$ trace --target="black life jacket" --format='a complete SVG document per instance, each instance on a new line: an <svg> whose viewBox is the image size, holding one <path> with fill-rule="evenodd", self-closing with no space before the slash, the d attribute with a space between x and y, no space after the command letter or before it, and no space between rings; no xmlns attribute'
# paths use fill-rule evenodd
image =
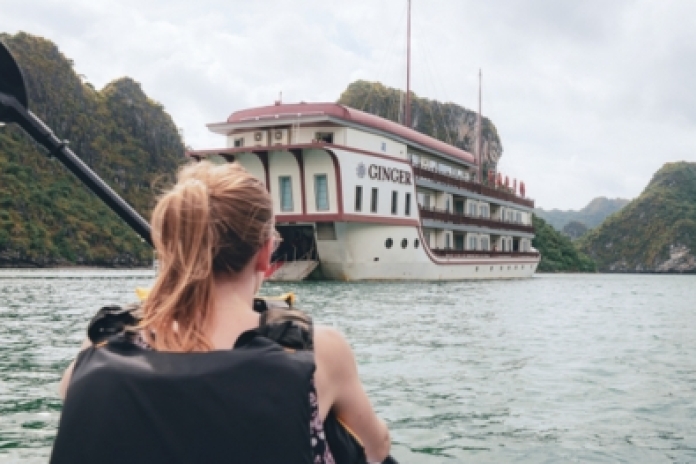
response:
<svg viewBox="0 0 696 464"><path fill-rule="evenodd" d="M64 405L50 463L54 464L107 463L254 463L277 464L313 462L309 425L310 421L309 387L315 368L312 352L303 351L289 352L254 330L243 333L233 349L199 353L160 352L141 348L123 338L112 340L100 348L90 347L78 356Z"/></svg>
<svg viewBox="0 0 696 464"><path fill-rule="evenodd" d="M74 386L78 373L78 366L88 363L98 363L102 370L113 357L125 355L135 347L128 343L128 328L137 324L139 320L139 307L135 305L126 307L110 306L102 308L91 320L88 329L88 335L94 346L109 341L105 348L97 349L91 348L79 355L64 408L51 462L55 463L70 462L93 462L89 460L75 460L78 454L65 454L67 448L75 448L74 453L89 440L88 447L98 447L101 442L99 433L89 439L73 426L69 415L65 418L69 405L75 410L72 414L77 415L77 421L87 427L90 419L83 415L78 406L71 404L70 397L83 398L75 392ZM238 354L242 352L251 356L245 362L256 362L255 356L266 352L270 346L280 346L295 351L290 367L299 368L300 384L306 374L305 370L311 362L311 376L314 370L313 357L313 326L311 317L304 312L289 308L281 302L256 298L254 302L254 310L261 314L259 328L244 334L237 343L232 353ZM328 414L323 423L328 444L336 464L367 464L364 449L358 439L347 430L332 409ZM234 396L229 400L231 409L235 406L230 403L240 402L254 405L266 396L263 391L255 389L247 399L237 390L225 388L226 379L206 379L207 388L213 388L212 383L217 383L215 398L210 397L204 400L206 410L213 408L222 398L217 394L224 390L223 396ZM306 461L280 453L282 460L276 461L272 458L264 459L262 454L253 454L253 459L245 460L247 455L236 453L228 454L224 462L247 462L272 463L276 462L299 463ZM303 438L305 433L284 435L284 439L293 440L301 449L303 444L309 443L308 420L302 423L307 413L302 407L301 420L295 421L297 430L307 431L307 438ZM257 415L253 406L250 411L255 424L264 424L264 430L271 433L264 435L268 447L273 447L279 432L266 427L266 419ZM161 353L172 357L166 363L169 370L177 372L176 378L190 376L190 371L181 369L178 364L182 353ZM199 424L207 431L211 429L219 431L217 424L232 420L227 415L207 418L208 424ZM267 410L270 414L273 409L286 415L293 413L282 401L293 401L288 398L267 405L273 407ZM140 398L147 410L152 411L159 407L159 403L148 404L149 399L134 391L131 396ZM182 431L181 441L194 436L200 435L200 430L187 429ZM155 429L163 429L165 432L157 435L168 435L169 422L159 422L150 425ZM146 442L141 441L140 448L147 449L147 456L160 454ZM225 437L224 444L238 439L226 431L219 436ZM136 420L129 414L123 414L123 427ZM162 461L167 462L218 462L213 460L201 460L187 461L183 456L180 460ZM255 453L259 440L246 443L252 446L244 451ZM201 391L199 385L190 385L190 396ZM139 389L142 379L138 378L129 386L133 389ZM203 358L210 353L191 353L192 358ZM102 379L98 382L105 388L112 385L110 381ZM120 439L121 435L116 435L125 448L130 441ZM396 464L395 460L390 456L383 462ZM255 353L251 348L264 347L260 353ZM141 462L160 462L151 457ZM139 354L156 352L136 349ZM95 353L103 354L114 352L109 356L95 356ZM208 444L215 443L212 438L204 441ZM305 383L303 403L307 395ZM109 396L102 401L108 402L113 398ZM162 378L164 384L172 379ZM250 381L247 385L253 388L254 382ZM79 403L81 399L75 399L73 403ZM63 461L63 456L71 458ZM193 405L191 412L197 410ZM137 456L145 454L138 451ZM98 416L90 420L99 420ZM191 400L187 397L182 402ZM136 364L141 363L136 358ZM292 409L297 409L297 403ZM235 412L234 417L240 416ZM127 460L123 462L136 462ZM277 349L273 351L277 355Z"/></svg>

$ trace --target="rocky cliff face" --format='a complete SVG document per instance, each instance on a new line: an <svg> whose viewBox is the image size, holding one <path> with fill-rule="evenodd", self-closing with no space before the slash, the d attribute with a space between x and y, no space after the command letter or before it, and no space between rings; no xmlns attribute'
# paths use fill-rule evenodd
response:
<svg viewBox="0 0 696 464"><path fill-rule="evenodd" d="M411 128L472 153L475 153L477 113L453 103L444 103L419 97L412 93L411 102ZM404 94L401 90L384 86L380 83L363 81L356 81L348 86L337 102L396 122L402 122ZM482 121L482 156L484 172L490 169L495 170L503 152L503 148L495 126L489 119L484 117Z"/></svg>
<svg viewBox="0 0 696 464"><path fill-rule="evenodd" d="M579 240L579 247L597 262L599 270L614 272L696 272L696 163L678 162L665 164L655 175L641 195Z"/></svg>

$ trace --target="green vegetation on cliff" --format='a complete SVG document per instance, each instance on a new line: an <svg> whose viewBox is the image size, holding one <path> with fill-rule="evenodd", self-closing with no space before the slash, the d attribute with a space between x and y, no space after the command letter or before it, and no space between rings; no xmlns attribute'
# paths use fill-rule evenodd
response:
<svg viewBox="0 0 696 464"><path fill-rule="evenodd" d="M541 261L537 269L540 272L595 272L596 268L595 264L590 258L579 251L574 245L568 237L557 231L542 219L538 217L534 216L533 223L535 230L535 237L532 244L541 254Z"/></svg>
<svg viewBox="0 0 696 464"><path fill-rule="evenodd" d="M419 97L412 92L411 97L412 128L420 132L473 153L475 141L477 113L453 103L444 103ZM402 111L404 92L398 89L387 87L380 83L359 80L350 84L340 97L338 103L385 118L400 123L403 118ZM482 149L484 164L484 171L491 167L495 168L499 159L502 155L502 145L495 126L489 119L484 117L482 121Z"/></svg>
<svg viewBox="0 0 696 464"><path fill-rule="evenodd" d="M0 38L12 52L24 74L28 92L30 109L61 138L69 140L71 149L147 219L153 203L153 182L174 172L183 159L184 146L175 125L162 106L146 97L138 83L129 78L116 79L99 92L81 79L68 60L51 41L24 33L14 35L0 34ZM126 225L57 161L47 158L45 150L34 142L15 124L0 128L0 266L44 266L73 264L111 266L145 265L151 261L152 250Z"/></svg>
<svg viewBox="0 0 696 464"><path fill-rule="evenodd" d="M596 261L601 271L640 272L696 272L696 163L682 162L666 163L654 176L641 195L616 214L610 217L596 229L591 231L579 240L579 246Z"/></svg>

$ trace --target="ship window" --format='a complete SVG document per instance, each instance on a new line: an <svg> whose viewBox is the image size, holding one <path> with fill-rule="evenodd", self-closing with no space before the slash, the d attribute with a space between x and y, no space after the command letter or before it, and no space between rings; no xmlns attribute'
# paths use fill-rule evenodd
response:
<svg viewBox="0 0 696 464"><path fill-rule="evenodd" d="M410 216L411 204L411 195L410 193L406 193L405 202L405 216Z"/></svg>
<svg viewBox="0 0 696 464"><path fill-rule="evenodd" d="M478 216L477 215L477 204L472 202L470 203L469 204L469 216L474 217Z"/></svg>
<svg viewBox="0 0 696 464"><path fill-rule="evenodd" d="M448 198L446 198L445 210L446 212L450 212L450 199Z"/></svg>
<svg viewBox="0 0 696 464"><path fill-rule="evenodd" d="M386 152L386 142L382 142L381 145L381 150L384 152Z"/></svg>
<svg viewBox="0 0 696 464"><path fill-rule="evenodd" d="M481 250L488 251L489 249L489 239L486 237L482 237L481 240Z"/></svg>
<svg viewBox="0 0 696 464"><path fill-rule="evenodd" d="M355 193L355 211L358 212L362 210L362 186L356 186Z"/></svg>
<svg viewBox="0 0 696 464"><path fill-rule="evenodd" d="M392 196L391 213L395 215L396 214L398 214L398 192L396 191L392 191Z"/></svg>
<svg viewBox="0 0 696 464"><path fill-rule="evenodd" d="M388 238L385 242L385 246L388 250L389 249L393 246L393 240L390 238Z"/></svg>
<svg viewBox="0 0 696 464"><path fill-rule="evenodd" d="M333 132L317 132L315 135L315 140L318 142L329 143L333 143Z"/></svg>
<svg viewBox="0 0 696 464"><path fill-rule="evenodd" d="M371 197L371 210L372 214L377 212L378 204L378 189L376 188L372 188Z"/></svg>
<svg viewBox="0 0 696 464"><path fill-rule="evenodd" d="M404 238L401 243L401 245L403 249L407 248L408 244L408 240Z"/></svg>
<svg viewBox="0 0 696 464"><path fill-rule="evenodd" d="M419 241L418 239L414 239L414 247L416 250L419 246Z"/></svg>
<svg viewBox="0 0 696 464"><path fill-rule="evenodd" d="M477 248L477 237L473 236L472 236L470 237L469 238L469 250L476 250Z"/></svg>
<svg viewBox="0 0 696 464"><path fill-rule="evenodd" d="M244 145L244 139L243 137L241 138L234 139L234 147L243 147Z"/></svg>
<svg viewBox="0 0 696 464"><path fill-rule="evenodd" d="M450 236L449 234L445 234L445 247L446 249L450 249L451 247Z"/></svg>
<svg viewBox="0 0 696 464"><path fill-rule="evenodd" d="M280 194L281 211L293 211L292 185L290 176L280 176L279 178L280 190L279 188Z"/></svg>
<svg viewBox="0 0 696 464"><path fill-rule="evenodd" d="M329 210L328 186L326 174L318 174L314 176L315 182L315 186L316 208L317 211L324 211Z"/></svg>
<svg viewBox="0 0 696 464"><path fill-rule="evenodd" d="M489 210L487 205L480 205L479 211L480 213L480 217L487 218L489 217Z"/></svg>

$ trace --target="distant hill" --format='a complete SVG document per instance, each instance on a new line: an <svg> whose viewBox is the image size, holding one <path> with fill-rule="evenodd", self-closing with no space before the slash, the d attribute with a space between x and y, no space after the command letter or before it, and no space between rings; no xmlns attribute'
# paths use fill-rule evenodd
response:
<svg viewBox="0 0 696 464"><path fill-rule="evenodd" d="M58 137L69 140L71 149L147 219L154 200L153 183L164 176L173 174L183 159L184 147L176 126L160 104L148 98L138 83L130 78L119 78L98 91L74 69L71 61L50 41L24 33L14 35L0 34L0 40L7 45L23 71L28 89L30 109L51 127ZM127 226L58 162L53 160L15 124L0 128L0 266L48 266L63 265L134 266L149 264L152 259L152 250Z"/></svg>
<svg viewBox="0 0 696 464"><path fill-rule="evenodd" d="M587 228L584 223L577 221L571 221L563 227L562 233L568 237L572 240L578 239L587 233L590 229Z"/></svg>
<svg viewBox="0 0 696 464"><path fill-rule="evenodd" d="M629 203L629 200L617 198L615 199L609 199L605 197L596 197L586 206L578 211L553 209L548 211L540 208L535 209L535 214L542 218L557 230L562 232L566 225L574 221L584 224L589 229L593 229L603 222L605 218L620 210Z"/></svg>
<svg viewBox="0 0 696 464"><path fill-rule="evenodd" d="M419 97L412 92L411 101L411 110L412 128L420 132L473 153L475 142L477 113L454 103L444 103ZM378 82L369 82L360 80L350 84L340 97L338 103L388 119L395 122L402 122L403 118L402 112L404 92L399 89L387 87ZM482 148L484 172L490 168L495 169L503 151L503 147L495 126L490 119L483 117L482 122Z"/></svg>
<svg viewBox="0 0 696 464"><path fill-rule="evenodd" d="M577 249L568 237L557 231L541 218L534 216L533 223L535 230L535 237L532 243L535 248L541 253L541 261L537 269L540 272L596 272L596 265L590 258Z"/></svg>
<svg viewBox="0 0 696 464"><path fill-rule="evenodd" d="M579 247L596 261L601 271L634 272L696 272L696 163L682 162L666 163L656 174L641 195L578 241Z"/></svg>

